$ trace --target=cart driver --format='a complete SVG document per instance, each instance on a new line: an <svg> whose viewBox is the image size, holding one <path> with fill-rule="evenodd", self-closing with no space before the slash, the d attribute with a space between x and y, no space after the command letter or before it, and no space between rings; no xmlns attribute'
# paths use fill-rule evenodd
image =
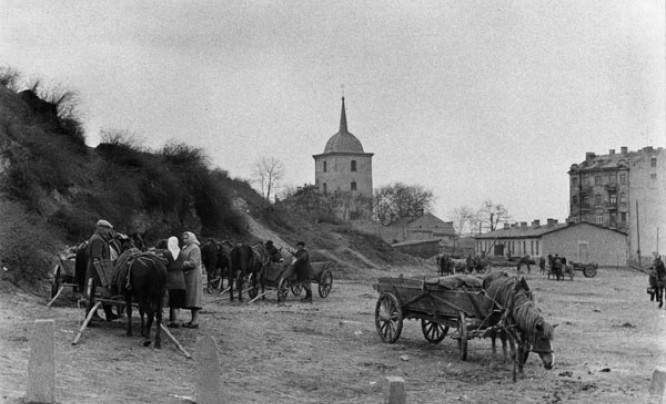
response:
<svg viewBox="0 0 666 404"><path fill-rule="evenodd" d="M300 240L297 244L297 251L292 253L296 258L292 264L296 273L298 282L301 282L306 292L306 296L300 300L303 302L312 302L311 280L313 277L313 270L310 259L309 253L305 248L305 242Z"/></svg>
<svg viewBox="0 0 666 404"><path fill-rule="evenodd" d="M107 220L101 219L96 222L96 230L89 240L87 248L88 250L88 259L86 271L86 280L84 293L89 293L88 297L89 303L87 312L89 313L92 309L95 303L94 298L96 292L96 288L101 285L101 280L95 266L100 264L101 261L110 259L111 255L110 242L113 232L113 226ZM107 321L111 321L119 317L111 312L112 306L107 304L103 306ZM92 287L88 292L87 288L92 278Z"/></svg>

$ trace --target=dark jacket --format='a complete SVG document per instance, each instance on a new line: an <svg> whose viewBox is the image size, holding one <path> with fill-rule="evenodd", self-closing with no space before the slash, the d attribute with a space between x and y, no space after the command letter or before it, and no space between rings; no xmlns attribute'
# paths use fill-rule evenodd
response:
<svg viewBox="0 0 666 404"><path fill-rule="evenodd" d="M99 232L95 232L90 239L87 247L88 251L87 250L88 259L86 273L86 279L93 278L95 285L100 285L101 282L98 274L94 266L94 261L109 260L110 258L110 248L109 243Z"/></svg>
<svg viewBox="0 0 666 404"><path fill-rule="evenodd" d="M293 262L293 265L299 281L309 280L313 279L314 275L313 270L310 259L309 252L304 248L300 248L297 252L293 254L297 259Z"/></svg>
<svg viewBox="0 0 666 404"><path fill-rule="evenodd" d="M164 250L164 256L168 259L167 269L166 288L172 290L180 289L185 290L185 281L183 269L183 253L179 253L178 257L174 260L172 255L170 251Z"/></svg>

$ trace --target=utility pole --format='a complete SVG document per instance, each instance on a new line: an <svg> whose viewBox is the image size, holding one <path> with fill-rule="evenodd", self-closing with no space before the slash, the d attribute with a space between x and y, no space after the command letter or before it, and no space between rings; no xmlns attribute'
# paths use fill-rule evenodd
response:
<svg viewBox="0 0 666 404"><path fill-rule="evenodd" d="M636 201L636 217L637 237L637 249L638 261L638 265L642 268L641 260L640 239L640 235L639 216L638 205L638 201Z"/></svg>

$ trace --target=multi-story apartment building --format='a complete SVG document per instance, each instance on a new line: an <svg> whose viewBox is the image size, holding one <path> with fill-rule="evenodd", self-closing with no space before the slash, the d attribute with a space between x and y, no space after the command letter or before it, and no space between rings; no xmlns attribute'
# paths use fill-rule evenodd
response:
<svg viewBox="0 0 666 404"><path fill-rule="evenodd" d="M569 220L574 222L585 221L620 230L628 234L630 258L636 260L640 254L644 261L650 258L654 253L666 254L666 149L647 147L637 151L628 151L627 147L622 147L619 154L612 148L607 155L597 155L591 151L587 153L584 161L578 164L573 164L568 172L570 177L570 211Z"/></svg>

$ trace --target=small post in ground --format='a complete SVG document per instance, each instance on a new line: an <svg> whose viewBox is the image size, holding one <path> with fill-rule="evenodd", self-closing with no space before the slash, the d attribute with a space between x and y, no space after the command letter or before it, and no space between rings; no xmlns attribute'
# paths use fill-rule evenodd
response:
<svg viewBox="0 0 666 404"><path fill-rule="evenodd" d="M384 404L406 404L406 396L404 386L404 379L400 377L394 377L388 376L386 379L384 390Z"/></svg>
<svg viewBox="0 0 666 404"><path fill-rule="evenodd" d="M25 403L55 403L55 359L54 320L36 320L30 341L30 356L28 368L27 391L24 400Z"/></svg>

